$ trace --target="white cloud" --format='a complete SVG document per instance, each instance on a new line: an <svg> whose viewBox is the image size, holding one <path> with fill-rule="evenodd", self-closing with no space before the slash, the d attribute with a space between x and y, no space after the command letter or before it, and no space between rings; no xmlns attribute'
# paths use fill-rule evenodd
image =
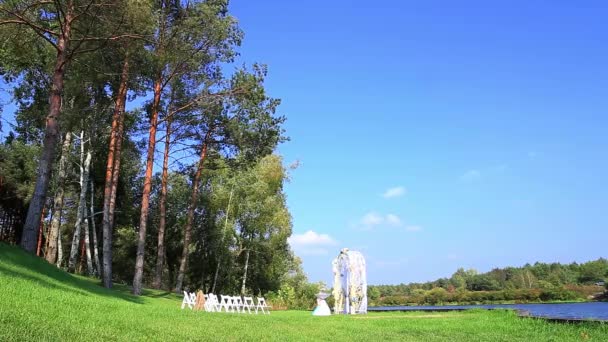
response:
<svg viewBox="0 0 608 342"><path fill-rule="evenodd" d="M406 227L405 230L409 232L418 232L422 230L422 226L412 225Z"/></svg>
<svg viewBox="0 0 608 342"><path fill-rule="evenodd" d="M397 186L397 187L390 188L385 191L383 195L384 198L394 198L403 196L406 192L406 190L405 188L401 186Z"/></svg>
<svg viewBox="0 0 608 342"><path fill-rule="evenodd" d="M401 226L402 222L400 218L396 215L392 214L388 214L386 217L386 221L389 225L394 226Z"/></svg>
<svg viewBox="0 0 608 342"><path fill-rule="evenodd" d="M393 214L382 215L375 212L369 212L362 217L360 221L359 226L366 230L371 230L379 226L388 225L394 227L398 227L402 226L402 222L401 218L397 215Z"/></svg>
<svg viewBox="0 0 608 342"><path fill-rule="evenodd" d="M288 242L294 247L299 246L308 246L331 245L335 245L336 241L331 238L328 234L320 234L311 230L310 230L302 234L294 234L288 238Z"/></svg>
<svg viewBox="0 0 608 342"><path fill-rule="evenodd" d="M294 251L295 252L300 255L312 255L310 256L326 255L329 253L327 247L335 246L338 243L332 237L327 234L321 234L311 230L309 230L302 234L294 234L288 238L288 241Z"/></svg>
<svg viewBox="0 0 608 342"><path fill-rule="evenodd" d="M374 212L370 212L363 216L361 220L361 224L370 228L381 224L384 222L384 218L378 214Z"/></svg>
<svg viewBox="0 0 608 342"><path fill-rule="evenodd" d="M475 169L471 169L464 173L460 178L463 181L468 182L472 182L480 178L481 177L481 173L480 171Z"/></svg>

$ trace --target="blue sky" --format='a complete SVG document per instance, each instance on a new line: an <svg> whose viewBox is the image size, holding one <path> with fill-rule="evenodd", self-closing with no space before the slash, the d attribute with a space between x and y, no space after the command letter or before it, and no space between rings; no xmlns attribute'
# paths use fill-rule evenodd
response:
<svg viewBox="0 0 608 342"><path fill-rule="evenodd" d="M459 266L486 271L494 267L541 261L579 262L606 256L608 191L608 51L607 2L529 1L418 1L232 1L231 7L246 34L242 50L243 61L268 63L271 72L267 83L271 94L284 100L280 110L288 117L287 131L292 140L279 148L287 162L299 159L302 164L286 189L294 223L293 246L311 280L331 280L331 260L343 246L362 251L367 258L369 284L425 281L451 275Z"/></svg>
<svg viewBox="0 0 608 342"><path fill-rule="evenodd" d="M304 268L312 281L331 280L331 260L343 246L362 251L367 259L369 284L379 284L426 281L451 275L459 266L488 272L491 268L537 261L579 262L606 256L608 192L608 43L608 3L601 1L512 1L508 2L486 1L255 1L233 0L230 7L246 34L239 62L269 64L268 93L283 100L279 111L288 117L286 128L291 141L279 147L286 162L301 161L286 189L295 227L291 245L304 262Z"/></svg>

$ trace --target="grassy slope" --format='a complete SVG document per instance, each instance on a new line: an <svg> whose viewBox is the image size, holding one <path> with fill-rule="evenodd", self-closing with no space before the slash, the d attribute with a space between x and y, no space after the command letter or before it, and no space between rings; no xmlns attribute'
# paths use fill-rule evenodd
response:
<svg viewBox="0 0 608 342"><path fill-rule="evenodd" d="M312 317L309 312L273 312L270 316L195 312L179 309L181 300L178 296L160 291L148 291L140 298L129 295L126 287L107 290L99 286L96 280L72 275L59 270L40 259L29 255L16 248L0 243L0 341L13 340L211 340L219 341L264 340L344 340L455 341L570 341L583 340L587 335L590 341L608 341L608 325L591 323L572 325L549 323L539 320L517 318L511 311L478 311L443 313L378 313L353 317L340 316L324 317Z"/></svg>

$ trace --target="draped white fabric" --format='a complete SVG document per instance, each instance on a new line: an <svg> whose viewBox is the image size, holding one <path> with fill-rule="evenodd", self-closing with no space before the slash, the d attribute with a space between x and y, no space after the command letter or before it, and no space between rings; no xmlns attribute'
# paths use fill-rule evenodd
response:
<svg viewBox="0 0 608 342"><path fill-rule="evenodd" d="M355 251L351 251L346 248L344 248L333 262L334 281L333 290L333 294L335 301L334 313L339 314L362 314L367 313L367 293L366 264L363 255L359 252Z"/></svg>

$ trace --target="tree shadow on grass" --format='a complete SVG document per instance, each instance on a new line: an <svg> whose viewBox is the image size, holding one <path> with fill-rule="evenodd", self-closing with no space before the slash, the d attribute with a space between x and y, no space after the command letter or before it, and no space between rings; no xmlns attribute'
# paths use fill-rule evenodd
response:
<svg viewBox="0 0 608 342"><path fill-rule="evenodd" d="M145 297L154 298L162 298L172 300L181 300L182 298L181 296L173 292L169 291L154 291L156 292L148 291L144 290L144 293L143 293Z"/></svg>
<svg viewBox="0 0 608 342"><path fill-rule="evenodd" d="M150 292L146 293L144 290L144 294L146 297L155 298L169 298L173 293L167 291L158 293L154 293Z"/></svg>
<svg viewBox="0 0 608 342"><path fill-rule="evenodd" d="M16 247L0 243L0 275L5 274L10 277L24 280L48 289L55 289L77 295L96 295L123 300L138 304L143 304L143 299L123 292L107 289L95 284L89 280L77 277L55 267L44 260L23 251Z"/></svg>

